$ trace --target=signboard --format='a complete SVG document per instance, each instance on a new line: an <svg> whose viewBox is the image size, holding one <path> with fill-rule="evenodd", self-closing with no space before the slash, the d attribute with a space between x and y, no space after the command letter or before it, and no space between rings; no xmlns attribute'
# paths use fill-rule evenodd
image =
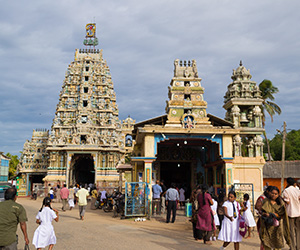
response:
<svg viewBox="0 0 300 250"><path fill-rule="evenodd" d="M244 201L243 195L247 193L249 196L249 200L252 206L252 212L254 212L254 188L252 183L235 183L233 187L233 189L236 193L237 196L236 199L241 205Z"/></svg>

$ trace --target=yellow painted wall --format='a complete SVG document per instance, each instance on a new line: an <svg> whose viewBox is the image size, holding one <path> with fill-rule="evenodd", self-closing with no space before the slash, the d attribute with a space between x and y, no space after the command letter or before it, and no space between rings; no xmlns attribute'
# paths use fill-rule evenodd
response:
<svg viewBox="0 0 300 250"><path fill-rule="evenodd" d="M224 134L223 137L223 157L227 158L228 157L233 157L233 152L232 148L233 150L232 139L232 135L228 135Z"/></svg>
<svg viewBox="0 0 300 250"><path fill-rule="evenodd" d="M144 156L147 157L152 157L156 156L154 154L154 143L155 143L154 139L154 135L153 134L151 135L146 135L144 141Z"/></svg>

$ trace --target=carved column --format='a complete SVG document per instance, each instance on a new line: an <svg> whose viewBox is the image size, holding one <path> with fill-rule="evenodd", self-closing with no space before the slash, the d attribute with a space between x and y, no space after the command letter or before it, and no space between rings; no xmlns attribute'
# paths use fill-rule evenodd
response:
<svg viewBox="0 0 300 250"><path fill-rule="evenodd" d="M235 135L233 139L234 149L234 156L241 156L241 147L242 143L241 138L239 135Z"/></svg>

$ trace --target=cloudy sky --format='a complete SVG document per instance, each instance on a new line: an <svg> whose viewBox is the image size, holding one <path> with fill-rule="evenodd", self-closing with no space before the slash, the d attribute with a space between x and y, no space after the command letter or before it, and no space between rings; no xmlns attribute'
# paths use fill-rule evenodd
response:
<svg viewBox="0 0 300 250"><path fill-rule="evenodd" d="M0 151L15 154L22 150L25 140L31 138L32 130L36 128L50 129L67 67L74 58L75 48L84 48L85 25L90 22L97 22L97 34L103 54L110 68L117 96L121 120L129 115L138 121L164 114L170 80L173 76L173 63L175 59L188 60L195 59L205 92L204 98L208 103L208 113L224 118L223 97L231 80L232 69L237 68L241 59L246 68L250 70L253 80L259 83L266 78L271 80L280 90L275 101L282 109L282 115L276 116L273 123L268 119L266 129L271 139L278 129L282 129L283 120L287 122L288 129L299 129L300 117L299 95L300 91L300 34L299 30L300 18L300 1L257 0L247 1L224 0L220 1L210 0L153 0L149 1L131 0L82 1L76 0L46 1L1 1L0 20Z"/></svg>

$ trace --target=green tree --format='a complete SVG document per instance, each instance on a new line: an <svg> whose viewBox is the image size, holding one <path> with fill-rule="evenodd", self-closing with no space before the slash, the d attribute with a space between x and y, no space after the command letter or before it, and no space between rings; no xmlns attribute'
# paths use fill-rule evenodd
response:
<svg viewBox="0 0 300 250"><path fill-rule="evenodd" d="M263 128L265 128L266 117L266 113L268 113L271 118L271 122L273 122L273 116L276 114L280 115L281 113L281 108L274 102L272 101L275 99L274 94L278 93L279 92L278 88L274 86L272 82L270 80L264 79L259 85L259 89L260 89L263 101L261 108L262 108L262 114L263 112L262 120ZM268 159L271 159L271 153L270 148L269 141L265 132L264 133L265 139L266 139L268 154Z"/></svg>
<svg viewBox="0 0 300 250"><path fill-rule="evenodd" d="M291 160L289 161L296 160L300 160L300 130L291 130L291 131L287 133L286 140L286 160ZM270 142L271 153L274 159L274 160L279 161L281 160L282 152L282 134L278 134L274 136L274 137Z"/></svg>
<svg viewBox="0 0 300 250"><path fill-rule="evenodd" d="M13 155L9 153L8 153L5 155L11 159L9 165L9 179L13 177L13 175L14 177L17 169L17 165L19 164L19 159L17 155Z"/></svg>

